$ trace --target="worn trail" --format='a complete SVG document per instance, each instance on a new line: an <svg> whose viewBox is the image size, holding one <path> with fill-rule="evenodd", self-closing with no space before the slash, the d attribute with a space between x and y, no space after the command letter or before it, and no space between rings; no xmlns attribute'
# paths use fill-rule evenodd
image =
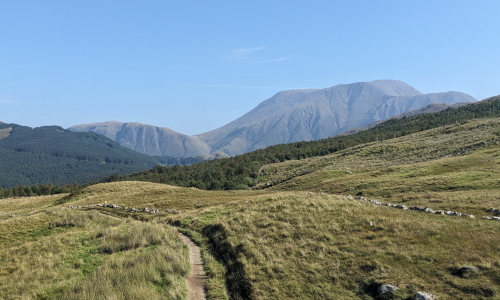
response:
<svg viewBox="0 0 500 300"><path fill-rule="evenodd" d="M190 300L206 300L205 290L204 292L206 275L203 269L203 266L200 254L200 250L198 246L191 241L186 235L180 234L182 241L188 246L190 259L191 269L189 276L186 280L188 289L189 297Z"/></svg>

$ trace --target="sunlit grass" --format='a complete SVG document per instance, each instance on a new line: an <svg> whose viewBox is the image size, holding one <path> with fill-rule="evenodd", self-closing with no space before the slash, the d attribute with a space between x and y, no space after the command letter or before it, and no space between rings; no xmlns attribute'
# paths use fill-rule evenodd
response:
<svg viewBox="0 0 500 300"><path fill-rule="evenodd" d="M31 201L38 202L40 211L36 212L36 205L28 203L30 215L11 217L0 222L0 299L33 298L96 299L102 298L113 299L186 299L187 293L184 281L190 266L186 248L175 230L156 223L146 223L109 217L94 211L86 212L55 207L51 208L35 196ZM30 201L23 199L25 203Z"/></svg>

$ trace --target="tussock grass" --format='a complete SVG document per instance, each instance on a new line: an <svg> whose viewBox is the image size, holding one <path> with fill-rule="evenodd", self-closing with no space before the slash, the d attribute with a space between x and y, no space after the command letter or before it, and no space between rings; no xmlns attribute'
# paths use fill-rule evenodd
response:
<svg viewBox="0 0 500 300"><path fill-rule="evenodd" d="M0 222L9 218L8 216L11 214L24 216L29 215L40 212L42 209L49 208L53 203L65 195L51 195L49 196L20 197L14 198L6 198L0 199Z"/></svg>
<svg viewBox="0 0 500 300"><path fill-rule="evenodd" d="M184 244L178 238L175 231L171 229L166 230L164 226L157 224L145 224L133 221L130 232L132 237L128 238L121 230L126 228L117 228L109 232L105 232L99 235L104 241L99 250L108 253L129 250L126 255L112 255L103 259L103 263L91 273L82 281L75 286L65 291L60 298L65 299L98 299L104 297L108 299L187 299L185 280L189 270L189 259ZM143 246L155 246L148 248ZM146 235L145 239L142 234Z"/></svg>
<svg viewBox="0 0 500 300"><path fill-rule="evenodd" d="M255 192L247 191L207 191L194 188L185 188L177 187L156 183L133 181L125 181L121 182L117 182L98 184L86 188L72 200L72 204L77 205L94 204L108 202L130 207L153 207L161 209L169 209L174 208L182 211L195 210L215 205L220 205L238 201L245 198L248 194L255 194Z"/></svg>
<svg viewBox="0 0 500 300"><path fill-rule="evenodd" d="M48 228L65 227L83 226L87 224L91 221L96 217L96 213L76 213L68 211L60 214L54 221L50 222Z"/></svg>
<svg viewBox="0 0 500 300"><path fill-rule="evenodd" d="M229 251L223 251L220 255L227 255L236 250L235 261L241 263L243 280L251 285L253 299L372 299L374 283L389 283L399 286L404 297L410 297L422 289L437 295L442 299L473 298L492 294L498 296L500 292L498 280L500 273L500 246L497 242L500 226L495 222L443 217L369 205L337 196L301 193L277 193L271 198L258 197L230 205L214 219L203 217L215 213L216 208L201 212L196 219L188 218L181 221L184 225L204 233L215 226L224 230ZM472 265L481 268L478 277L466 280L454 275L452 270L465 265Z"/></svg>
<svg viewBox="0 0 500 300"><path fill-rule="evenodd" d="M102 240L99 249L103 253L112 253L148 246L161 245L165 238L165 230L163 225L157 224L139 223L132 227L125 225L112 228L106 228L98 233L97 237Z"/></svg>
<svg viewBox="0 0 500 300"><path fill-rule="evenodd" d="M353 194L384 198L388 201L397 203L405 202L409 205L424 205L437 209L451 209L462 210L481 215L490 207L500 206L499 190L500 184L500 138L496 133L500 128L500 118L469 121L464 124L451 125L391 140L354 147L333 155L303 160L270 165L262 171L261 186L271 182L278 182L271 190L306 190L332 193Z"/></svg>
<svg viewBox="0 0 500 300"><path fill-rule="evenodd" d="M58 298L70 299L186 299L187 293L184 279L189 269L188 251L174 230L155 223L147 223L131 220L124 220L103 215L95 211L84 211L72 210L50 206L54 199L40 201L41 196L28 199L20 199L27 207L22 215L0 221L0 299Z"/></svg>

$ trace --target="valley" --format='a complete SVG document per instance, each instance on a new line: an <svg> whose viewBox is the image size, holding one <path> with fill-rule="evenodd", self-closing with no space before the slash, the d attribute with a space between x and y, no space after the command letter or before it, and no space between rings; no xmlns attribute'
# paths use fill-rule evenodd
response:
<svg viewBox="0 0 500 300"><path fill-rule="evenodd" d="M206 277L205 290L207 299L370 299L379 297L382 284L398 287L391 295L391 299L414 299L418 293L430 293L441 299L493 299L500 295L500 250L498 242L500 224L491 208L500 208L499 156L500 124L498 117L470 119L401 136L350 146L331 154L262 165L252 190L206 190L141 181L121 181L92 185L72 194L0 200L0 229L2 236L0 262L0 295L5 298L26 297L66 298L75 295L84 299L109 295L118 299L149 298L187 299L188 252L176 230L190 237L200 248ZM469 214L462 216L446 215L374 204L363 198L412 207L425 207L433 210L454 211ZM27 262L45 267L36 272L27 272ZM119 272L109 272L110 268L131 276L115 278ZM117 291L107 282L119 282ZM103 287L91 292L89 286Z"/></svg>
<svg viewBox="0 0 500 300"><path fill-rule="evenodd" d="M500 1L95 1L47 1L0 1L0 300L477 300L500 300L500 51Z"/></svg>

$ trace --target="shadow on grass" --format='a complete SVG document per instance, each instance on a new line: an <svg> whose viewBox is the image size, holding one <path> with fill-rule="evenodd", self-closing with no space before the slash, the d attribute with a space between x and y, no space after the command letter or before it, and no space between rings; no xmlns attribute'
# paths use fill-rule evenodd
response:
<svg viewBox="0 0 500 300"><path fill-rule="evenodd" d="M246 275L243 264L238 259L243 252L241 245L234 247L231 245L227 239L227 233L224 227L218 223L214 225L209 225L203 228L202 233L208 240L209 249L214 257L224 265L226 269L226 286L230 299L254 299L252 286Z"/></svg>

